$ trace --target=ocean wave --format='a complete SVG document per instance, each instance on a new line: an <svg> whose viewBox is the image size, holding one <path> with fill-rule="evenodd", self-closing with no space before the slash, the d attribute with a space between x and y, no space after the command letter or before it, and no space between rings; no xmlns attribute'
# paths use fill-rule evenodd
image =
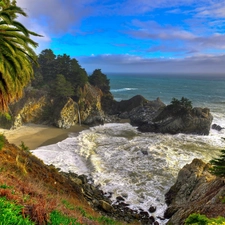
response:
<svg viewBox="0 0 225 225"><path fill-rule="evenodd" d="M154 205L158 208L154 215L162 217L166 208L164 195L169 188L174 184L178 172L185 164L189 163L195 158L200 158L207 162L219 153L219 149L224 146L224 142L222 138L225 134L213 131L207 136L180 134L175 135L148 133L140 133L136 128L127 123L112 123L89 128L79 133L78 136L68 138L54 145L40 147L32 152L47 164L52 164L66 172L72 171L78 174L84 174L93 179L95 185L100 185L102 190L107 193L112 193L111 200L115 201L117 196L122 196L125 192L127 195L126 202L134 209L141 209L148 211L149 205ZM165 224L163 220L159 224Z"/></svg>
<svg viewBox="0 0 225 225"><path fill-rule="evenodd" d="M121 88L119 89L115 89L109 90L113 93L118 92L123 92L127 91L138 90L138 88Z"/></svg>

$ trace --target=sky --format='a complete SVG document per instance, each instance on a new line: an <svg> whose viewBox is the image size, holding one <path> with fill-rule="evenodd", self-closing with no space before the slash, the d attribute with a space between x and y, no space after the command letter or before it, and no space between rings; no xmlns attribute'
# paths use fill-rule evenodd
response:
<svg viewBox="0 0 225 225"><path fill-rule="evenodd" d="M106 0L17 0L17 5L24 9L29 17L19 17L18 20L24 24L27 28L44 36L40 38L32 38L40 44L36 51L39 55L43 49L51 49L55 55L61 55L66 54L76 59L79 63L88 73L92 73L96 69L101 69L103 73L165 73L188 74L197 73L213 75L219 73L225 75L225 0L219 0Z"/></svg>

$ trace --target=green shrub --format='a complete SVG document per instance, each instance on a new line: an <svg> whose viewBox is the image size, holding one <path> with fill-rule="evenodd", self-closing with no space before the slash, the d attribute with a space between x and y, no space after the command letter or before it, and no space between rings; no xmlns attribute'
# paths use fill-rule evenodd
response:
<svg viewBox="0 0 225 225"><path fill-rule="evenodd" d="M213 158L215 159L210 160L210 163L213 167L209 169L210 173L212 173L214 175L221 177L225 177L225 150L221 150L221 155L217 158Z"/></svg>
<svg viewBox="0 0 225 225"><path fill-rule="evenodd" d="M0 149L1 151L5 143L5 136L2 134L0 134Z"/></svg>
<svg viewBox="0 0 225 225"><path fill-rule="evenodd" d="M98 220L96 220L102 224L109 225L114 225L119 223L117 221L117 223L112 219L104 216L100 216L102 217L98 218Z"/></svg>
<svg viewBox="0 0 225 225"><path fill-rule="evenodd" d="M2 184L1 186L0 184L0 188L3 189L11 189L12 187L5 184Z"/></svg>
<svg viewBox="0 0 225 225"><path fill-rule="evenodd" d="M225 218L223 217L212 218L210 219L205 216L206 215L197 214L199 213L194 213L190 215L189 216L185 221L185 225L215 225L219 224L221 225L225 225Z"/></svg>
<svg viewBox="0 0 225 225"><path fill-rule="evenodd" d="M21 150L26 151L30 152L28 151L30 150L28 146L27 147L23 141L22 140L20 145L21 146L19 146Z"/></svg>
<svg viewBox="0 0 225 225"><path fill-rule="evenodd" d="M188 224L195 225L207 225L208 221L208 219L205 215L197 214L199 213L194 213L190 215L189 216L185 221L185 225L190 225Z"/></svg>
<svg viewBox="0 0 225 225"><path fill-rule="evenodd" d="M35 224L28 219L30 218L24 218L21 213L22 207L22 206L17 205L8 201L7 201L5 197L1 197L0 200L0 225L33 225Z"/></svg>
<svg viewBox="0 0 225 225"><path fill-rule="evenodd" d="M173 106L178 108L191 109L192 109L192 102L188 99L183 97L179 100L175 98L172 99L171 104Z"/></svg>
<svg viewBox="0 0 225 225"><path fill-rule="evenodd" d="M77 222L76 219L68 217L64 215L57 211L53 211L50 215L50 223L47 224L52 225L61 225L59 224L68 225L79 225L81 224Z"/></svg>

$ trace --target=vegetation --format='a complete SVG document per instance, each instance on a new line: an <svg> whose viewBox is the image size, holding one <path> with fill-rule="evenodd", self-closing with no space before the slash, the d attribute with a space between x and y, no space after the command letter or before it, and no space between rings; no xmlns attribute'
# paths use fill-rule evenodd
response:
<svg viewBox="0 0 225 225"><path fill-rule="evenodd" d="M94 86L96 86L101 89L104 93L108 93L110 90L110 85L109 87L110 80L106 78L108 77L100 71L102 70L100 69L96 69L92 74L88 79L89 79L89 83Z"/></svg>
<svg viewBox="0 0 225 225"><path fill-rule="evenodd" d="M7 201L5 197L1 197L0 200L0 224L5 225L9 224L28 225L34 225L34 222L30 221L29 218L24 218L22 214L21 215L22 207L22 206L17 205L9 201Z"/></svg>
<svg viewBox="0 0 225 225"><path fill-rule="evenodd" d="M8 111L8 104L16 100L22 96L24 87L29 83L33 74L33 68L32 64L37 64L37 57L33 49L39 45L30 38L31 35L35 36L39 36L39 35L29 30L19 22L15 20L18 15L27 16L26 14L20 7L16 6L16 1L5 0L1 0L0 3L0 97L0 111Z"/></svg>
<svg viewBox="0 0 225 225"><path fill-rule="evenodd" d="M30 152L28 151L30 150L28 146L27 147L23 141L21 141L21 143L19 147L21 148L21 150Z"/></svg>
<svg viewBox="0 0 225 225"><path fill-rule="evenodd" d="M210 162L213 166L213 167L209 169L210 172L215 175L221 177L225 177L225 150L221 150L221 155L217 158L212 159Z"/></svg>
<svg viewBox="0 0 225 225"><path fill-rule="evenodd" d="M1 151L5 143L5 136L2 134L0 134L0 149Z"/></svg>
<svg viewBox="0 0 225 225"><path fill-rule="evenodd" d="M33 88L44 89L50 91L53 96L62 97L75 97L73 98L79 97L80 88L83 88L88 81L88 77L86 72L78 63L76 59L72 59L66 54L56 56L51 49L45 49L39 54L38 59L39 67L34 67L35 73L35 78L32 83Z"/></svg>
<svg viewBox="0 0 225 225"><path fill-rule="evenodd" d="M55 81L54 82L52 90L51 88L52 94L53 96L60 97L67 97L74 96L74 91L71 83L67 81L65 77L61 74L58 74L56 77Z"/></svg>
<svg viewBox="0 0 225 225"><path fill-rule="evenodd" d="M179 100L175 98L172 99L171 104L173 107L180 108L188 109L192 109L192 102L188 99L183 97Z"/></svg>
<svg viewBox="0 0 225 225"><path fill-rule="evenodd" d="M208 218L204 215L198 214L199 213L194 213L190 215L189 216L186 220L185 223L185 225L215 225L219 224L221 225L225 225L225 218L223 217L214 218L210 219Z"/></svg>
<svg viewBox="0 0 225 225"><path fill-rule="evenodd" d="M83 197L78 186L61 174L58 171L54 166L47 166L40 160L28 152L10 144L5 140L2 148L0 152L0 212L4 209L4 214L0 213L0 220L0 224L4 225L9 224L44 224L52 225L81 224L98 225L102 224L107 225L112 224L116 225L125 224L101 215L97 212L93 210ZM7 223L1 223L4 219L7 215ZM17 222L11 222L15 220Z"/></svg>

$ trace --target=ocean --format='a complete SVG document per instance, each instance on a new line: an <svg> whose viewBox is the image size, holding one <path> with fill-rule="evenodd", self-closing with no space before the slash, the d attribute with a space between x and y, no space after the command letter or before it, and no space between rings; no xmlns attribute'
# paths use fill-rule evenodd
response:
<svg viewBox="0 0 225 225"><path fill-rule="evenodd" d="M139 210L140 209L148 211L149 207L153 205L157 207L156 212L152 214L160 224L165 224L167 220L160 220L166 208L164 195L175 182L178 172L185 164L189 164L195 158L199 158L206 162L218 156L220 150L224 148L225 142L223 138L225 137L225 130L217 131L211 129L209 136L178 134L174 135L149 133L140 133L136 128L127 123L111 123L103 125L96 126L80 132L78 136L71 133L68 138L58 143L48 146L44 146L34 150L33 154L40 158L47 164L52 164L66 172L70 171L80 174L84 174L93 180L94 184L98 185L105 192L112 193L113 202L117 196L126 196L126 202L130 204L130 208ZM209 107L214 118L213 122L225 128L225 77L212 75L210 76L198 75L157 75L135 74L109 74L111 92L117 101L125 100L137 95L141 95L150 100L155 100L158 96L165 104L169 104L174 97L178 99L185 97L192 101L193 106L200 107Z"/></svg>

